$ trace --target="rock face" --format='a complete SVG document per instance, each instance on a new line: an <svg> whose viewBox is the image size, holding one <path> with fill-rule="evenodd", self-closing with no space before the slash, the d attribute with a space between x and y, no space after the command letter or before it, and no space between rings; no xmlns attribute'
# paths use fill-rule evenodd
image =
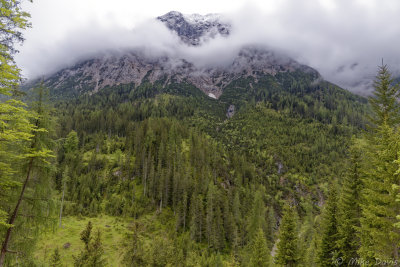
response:
<svg viewBox="0 0 400 267"><path fill-rule="evenodd" d="M235 107L234 105L230 105L228 108L226 115L228 119L233 117L235 113Z"/></svg>
<svg viewBox="0 0 400 267"><path fill-rule="evenodd" d="M231 26L230 24L221 22L221 16L217 14L210 14L203 16L197 14L189 15L184 15L176 11L172 11L162 16L159 16L157 19L161 21L171 30L178 34L182 41L187 44L196 46L200 44L202 40L205 41L216 37L218 34L225 37L229 35Z"/></svg>
<svg viewBox="0 0 400 267"><path fill-rule="evenodd" d="M59 91L66 90L73 90L75 94L88 93L95 93L107 86L133 83L138 87L145 79L152 83L162 80L164 84L175 82L187 82L193 84L211 98L219 98L227 85L235 79L252 76L257 80L258 75L269 74L274 75L279 72L288 72L299 70L312 73L319 77L318 73L312 68L302 65L290 58L253 46L242 48L229 64L223 67L198 67L194 64L183 59L168 57L148 58L139 51L105 55L89 60L84 61L72 67L64 69L45 79L45 84L49 87ZM222 18L217 15L183 15L178 12L170 12L157 18L178 35L187 46L197 46L214 38L218 35L225 37L229 36L231 26L227 23L221 22Z"/></svg>

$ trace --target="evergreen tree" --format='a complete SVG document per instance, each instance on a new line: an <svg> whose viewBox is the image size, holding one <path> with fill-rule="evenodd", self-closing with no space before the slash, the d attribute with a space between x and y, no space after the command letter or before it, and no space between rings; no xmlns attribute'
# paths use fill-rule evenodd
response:
<svg viewBox="0 0 400 267"><path fill-rule="evenodd" d="M101 239L101 234L100 230L97 230L95 236L95 237L91 243L88 252L89 250L89 256L87 262L85 266L98 267L106 266L105 258L104 260L103 257L103 253L104 253L102 244Z"/></svg>
<svg viewBox="0 0 400 267"><path fill-rule="evenodd" d="M143 250L142 243L140 239L139 234L140 228L137 222L136 221L133 225L133 233L127 250L124 256L123 262L128 266L142 266L144 265L143 256Z"/></svg>
<svg viewBox="0 0 400 267"><path fill-rule="evenodd" d="M21 5L21 1L14 0L10 1L6 0L1 0L0 5L1 9L0 14L1 19L0 24L1 28L0 41L0 193L0 202L8 201L7 197L12 188L20 184L14 181L12 174L20 167L16 163L24 153L23 151L30 142L32 138L32 132L35 127L31 122L32 116L26 109L26 105L15 97L17 88L21 78L19 69L14 62L13 56L16 52L15 43L22 43L23 39L22 31L30 26L28 19L30 15L22 10ZM6 210L10 209L0 204L0 227L7 227L11 226L7 222L9 215ZM4 258L2 253L0 260L0 266L2 266Z"/></svg>
<svg viewBox="0 0 400 267"><path fill-rule="evenodd" d="M93 227L91 221L89 221L86 227L80 234L80 238L82 242L84 242L86 250L89 246L89 244L91 240L91 232Z"/></svg>
<svg viewBox="0 0 400 267"><path fill-rule="evenodd" d="M300 260L300 256L298 253L297 229L296 216L294 208L286 204L284 207L283 214L279 231L277 249L277 253L275 257L275 263L285 266L296 266Z"/></svg>
<svg viewBox="0 0 400 267"><path fill-rule="evenodd" d="M263 195L263 190L260 189L256 191L252 208L247 227L248 239L251 240L253 239L258 231L259 228L262 228L266 227L265 216L265 205L262 197Z"/></svg>
<svg viewBox="0 0 400 267"><path fill-rule="evenodd" d="M361 245L358 251L361 257L368 260L373 261L377 259L390 259L399 260L399 255L400 229L395 227L396 217L400 208L400 203L396 201L397 190L392 186L400 184L400 180L397 162L398 158L399 144L397 136L399 121L398 87L392 86L392 81L391 76L386 66L381 66L376 79L374 97L370 98L370 102L374 112L371 122L373 123L374 127L370 129L366 139L367 141L365 161L366 161L365 168L364 189L362 192L362 216L360 220L359 236L361 241Z"/></svg>
<svg viewBox="0 0 400 267"><path fill-rule="evenodd" d="M215 198L216 192L216 188L212 181L211 183L210 181L208 188L207 198L206 221L206 230L208 245L210 247L212 247L214 238L214 212L214 208L216 200Z"/></svg>
<svg viewBox="0 0 400 267"><path fill-rule="evenodd" d="M269 266L269 262L270 258L269 253L269 248L268 248L264 232L263 232L262 228L259 228L255 235L252 239L249 246L250 250L250 262L249 266L260 267L265 267Z"/></svg>
<svg viewBox="0 0 400 267"><path fill-rule="evenodd" d="M33 119L32 138L22 155L20 155L21 165L13 163L22 169L14 174L16 181L21 181L21 189L16 190L17 194L10 198L10 214L7 224L8 226L5 232L0 257L0 267L4 264L5 258L11 238L11 232L20 233L21 240L19 242L16 234L13 241L15 247L22 246L26 256L28 256L30 248L25 240L31 229L33 234L37 234L37 229L44 226L50 213L44 214L43 210L49 207L51 186L49 178L53 170L52 165L48 160L54 157L52 149L53 145L52 136L52 132L54 124L50 114L50 109L45 100L47 95L44 87L41 85L35 89L38 99L32 103L32 108L31 112ZM22 224L18 227L12 227L16 222L19 214L22 211L32 212L31 218L35 219L28 222L24 219ZM36 175L39 179L30 179Z"/></svg>
<svg viewBox="0 0 400 267"><path fill-rule="evenodd" d="M379 67L378 73L375 79L374 84L374 89L373 96L369 98L369 102L372 108L373 112L373 116L370 116L370 122L374 128L378 127L382 125L387 125L391 127L397 126L400 122L400 105L397 99L399 96L399 89L400 89L398 84L394 85L394 81L388 69L387 65L383 65Z"/></svg>
<svg viewBox="0 0 400 267"><path fill-rule="evenodd" d="M196 241L201 242L202 240L204 224L204 215L202 199L201 195L195 194L196 193L192 194L191 207L191 209L190 234L191 238Z"/></svg>
<svg viewBox="0 0 400 267"><path fill-rule="evenodd" d="M91 222L89 221L85 229L81 233L80 238L85 245L84 249L78 256L74 256L74 266L79 267L84 267L88 266L95 267L100 267L105 266L105 261L103 258L103 249L101 241L101 235L100 230L96 231L94 240L91 235L93 226Z"/></svg>
<svg viewBox="0 0 400 267"><path fill-rule="evenodd" d="M58 267L62 266L61 259L61 258L58 247L54 250L54 251L50 259L50 266L53 267Z"/></svg>
<svg viewBox="0 0 400 267"><path fill-rule="evenodd" d="M357 235L357 227L360 227L361 205L362 177L362 167L361 148L359 142L354 141L354 145L350 149L350 164L344 178L342 189L338 206L339 219L338 228L338 236L337 247L339 252L339 256L343 258L347 262L353 258L357 258L357 251L360 245L360 241Z"/></svg>
<svg viewBox="0 0 400 267"><path fill-rule="evenodd" d="M338 216L337 203L337 192L335 186L331 186L329 193L327 202L325 205L325 209L322 215L322 221L321 225L322 229L322 234L321 241L318 253L318 262L323 266L335 266L334 258L337 257L338 226L338 222L337 220Z"/></svg>

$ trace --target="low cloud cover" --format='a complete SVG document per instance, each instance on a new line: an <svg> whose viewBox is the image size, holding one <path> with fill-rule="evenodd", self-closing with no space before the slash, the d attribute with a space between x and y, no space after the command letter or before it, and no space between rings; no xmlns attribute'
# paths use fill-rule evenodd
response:
<svg viewBox="0 0 400 267"><path fill-rule="evenodd" d="M229 37L219 37L198 47L189 47L183 43L160 22L155 20L157 14L129 27L111 19L106 23L92 16L79 21L79 25L73 25L67 30L57 34L57 38L53 38L51 32L45 30L39 38L30 39L29 35L17 58L17 62L22 69L25 76L32 78L51 73L103 52L142 49L146 55L156 57L162 55L174 56L186 59L201 66L228 65L242 46L252 44L260 45L288 55L301 63L308 65L318 70L324 78L350 90L366 95L371 89L371 82L382 59L396 76L400 74L400 56L398 47L400 43L400 25L398 17L400 13L400 1L392 0L335 1L285 0L283 1L267 1L273 8L266 10L255 4L244 4L238 11L221 14L233 26Z"/></svg>

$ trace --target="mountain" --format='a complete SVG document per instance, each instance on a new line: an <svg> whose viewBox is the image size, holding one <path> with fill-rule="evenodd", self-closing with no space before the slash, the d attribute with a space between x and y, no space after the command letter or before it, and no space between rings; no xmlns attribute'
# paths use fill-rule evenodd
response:
<svg viewBox="0 0 400 267"><path fill-rule="evenodd" d="M229 36L231 26L228 22L223 22L223 18L217 14L210 14L203 16L198 14L188 15L183 15L181 12L172 11L164 15L156 18L164 23L168 28L174 32L180 37L182 41L189 45L199 45L203 42L214 38L218 35L225 37Z"/></svg>
<svg viewBox="0 0 400 267"><path fill-rule="evenodd" d="M212 98L219 98L227 86L235 80L241 78L252 77L256 80L266 74L274 76L278 73L293 72L297 70L312 75L316 82L321 78L317 71L307 66L303 65L288 57L265 49L261 47L249 45L241 48L231 61L223 66L204 66L200 67L194 62L189 62L185 59L169 56L155 57L147 57L142 51L128 51L124 53L105 54L96 58L85 60L73 66L57 72L44 80L45 84L52 89L53 96L64 96L79 95L85 93L93 94L106 87L132 83L139 87L145 80L153 84L157 81L162 81L164 86L168 84L186 82L193 85ZM224 23L222 17L217 15L183 15L178 12L170 12L157 18L181 38L182 42L189 46L199 46L204 42L209 42L218 35L228 38L231 27L228 23Z"/></svg>

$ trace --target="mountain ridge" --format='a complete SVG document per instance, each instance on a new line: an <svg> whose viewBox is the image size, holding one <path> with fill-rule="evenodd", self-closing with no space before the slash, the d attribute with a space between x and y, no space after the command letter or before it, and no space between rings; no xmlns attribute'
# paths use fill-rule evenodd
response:
<svg viewBox="0 0 400 267"><path fill-rule="evenodd" d="M219 98L228 84L239 78L254 77L256 81L263 75L275 75L281 72L292 72L298 70L312 74L317 82L323 78L317 71L286 56L259 46L249 45L240 48L236 56L232 57L231 61L223 66L200 66L196 63L180 57L166 55L158 57L149 57L139 50L122 53L108 53L79 63L71 67L67 67L44 79L45 85L53 89L53 95L78 95L84 93L93 94L106 87L132 83L138 86L144 81L153 82L163 80L164 85L173 82L186 82L193 85L212 98ZM185 45L195 47L201 46L202 42L209 42L218 36L228 37L231 29L230 25L220 21L221 17L217 15L197 15L185 16L178 12L172 11L156 19L166 24L166 27L177 34Z"/></svg>

